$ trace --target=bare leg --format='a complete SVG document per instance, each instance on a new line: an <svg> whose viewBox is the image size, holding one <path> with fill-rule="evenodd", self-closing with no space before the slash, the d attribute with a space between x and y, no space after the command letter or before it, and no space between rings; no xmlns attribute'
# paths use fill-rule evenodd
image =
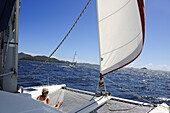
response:
<svg viewBox="0 0 170 113"><path fill-rule="evenodd" d="M64 103L62 102L55 107L58 109L59 109L59 107Z"/></svg>
<svg viewBox="0 0 170 113"><path fill-rule="evenodd" d="M53 106L53 107L57 107L59 103L59 101L54 105Z"/></svg>

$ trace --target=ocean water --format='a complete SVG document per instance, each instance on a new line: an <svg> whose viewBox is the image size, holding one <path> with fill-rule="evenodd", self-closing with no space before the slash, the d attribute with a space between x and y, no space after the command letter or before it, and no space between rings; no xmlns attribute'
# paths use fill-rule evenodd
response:
<svg viewBox="0 0 170 113"><path fill-rule="evenodd" d="M111 92L113 96L129 99L134 100L145 102L147 101L142 100L145 99L152 103L157 104L166 103L170 106L170 72L160 71L156 71L145 69L125 68L121 68L123 69L118 70L107 75L104 76L106 77L105 81L107 92ZM22 79L18 79L18 82L19 86L27 87L32 86L48 85L57 84L65 84L68 86L67 87L79 89L94 92L96 91L98 80L99 82L99 66L97 65L83 64L78 64L74 67L68 67L63 63L59 63L47 62L47 63L34 73L32 75ZM41 62L35 61L33 61L19 60L18 69L18 77L22 76L27 74L41 64ZM143 99L134 96L137 95L141 96ZM124 91L123 88L128 90Z"/></svg>

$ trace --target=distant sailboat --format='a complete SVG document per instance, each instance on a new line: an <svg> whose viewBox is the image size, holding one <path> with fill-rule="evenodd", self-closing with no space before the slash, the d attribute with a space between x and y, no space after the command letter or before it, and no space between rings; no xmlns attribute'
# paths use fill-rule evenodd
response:
<svg viewBox="0 0 170 113"><path fill-rule="evenodd" d="M66 66L73 67L77 64L77 53L75 52L73 59L73 61Z"/></svg>
<svg viewBox="0 0 170 113"><path fill-rule="evenodd" d="M169 113L169 106L165 104L158 105L130 100L112 96L106 91L106 87L103 79L105 75L116 70L121 68L135 60L140 54L142 50L144 42L145 30L145 19L144 4L144 0L97 0L98 28L100 52L100 79L97 88L96 93L69 88L64 85L58 85L44 86L23 88L17 89L18 55L18 30L19 16L20 0L1 0L2 6L3 6L0 10L0 29L1 35L0 66L0 101L0 111L3 113L56 113L68 112L71 113L79 113L100 112L100 113L114 111L123 113L127 111L133 113L143 112L146 113ZM49 93L51 104L58 102L58 101L63 102L63 106L59 110L53 107L43 103L36 100L36 98L41 92L44 87L49 89ZM116 109L109 109L105 104L109 102L113 104ZM8 56L5 65L3 59L5 54L8 49ZM9 23L9 35L4 35L5 29L7 29ZM77 62L77 57L76 52L73 59L74 64L78 63ZM98 92L98 88L100 88L100 92ZM105 91L103 95L103 93L103 87ZM13 93L15 92L21 92L19 93ZM12 46L8 46L11 44Z"/></svg>

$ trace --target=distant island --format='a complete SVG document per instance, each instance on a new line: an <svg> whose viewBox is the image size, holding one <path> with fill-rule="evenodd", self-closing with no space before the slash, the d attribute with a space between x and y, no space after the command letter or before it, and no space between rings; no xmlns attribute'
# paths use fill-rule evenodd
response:
<svg viewBox="0 0 170 113"><path fill-rule="evenodd" d="M18 60L25 60L38 61L44 61L49 57L45 56L32 56L28 54L26 54L22 52L20 53L18 53ZM67 61L59 60L55 58L51 58L47 61L49 62L53 62L62 63L69 63L69 61Z"/></svg>
<svg viewBox="0 0 170 113"><path fill-rule="evenodd" d="M146 67L142 67L144 68L140 68L146 70L148 69Z"/></svg>

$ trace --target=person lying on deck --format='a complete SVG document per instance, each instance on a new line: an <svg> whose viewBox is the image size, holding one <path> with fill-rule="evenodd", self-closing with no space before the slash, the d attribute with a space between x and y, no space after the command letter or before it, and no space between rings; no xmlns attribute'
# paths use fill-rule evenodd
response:
<svg viewBox="0 0 170 113"><path fill-rule="evenodd" d="M43 88L42 93L42 95L38 96L37 99L38 100L45 103L45 104L49 104L50 103L50 99L48 95L49 92L47 88Z"/></svg>
<svg viewBox="0 0 170 113"><path fill-rule="evenodd" d="M45 103L45 104L49 104L50 103L50 99L48 95L49 91L47 88L43 88L42 93L42 95L38 96L37 99L38 100ZM63 103L64 102L59 102L58 100L57 104L53 105L53 107L57 108L58 110L59 108Z"/></svg>

